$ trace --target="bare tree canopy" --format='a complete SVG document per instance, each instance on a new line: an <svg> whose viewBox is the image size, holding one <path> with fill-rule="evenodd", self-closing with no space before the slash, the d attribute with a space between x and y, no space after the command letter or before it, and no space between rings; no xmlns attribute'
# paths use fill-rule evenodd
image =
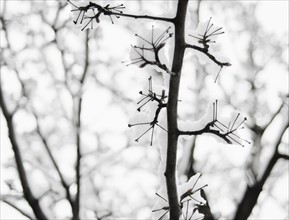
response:
<svg viewBox="0 0 289 220"><path fill-rule="evenodd" d="M289 174L289 136L288 100L289 96L288 47L288 1L208 1L204 0L144 1L17 1L0 1L1 42L1 84L0 88L1 130L1 219L75 220L136 219L176 220L259 219L285 220L289 218L288 194Z"/></svg>

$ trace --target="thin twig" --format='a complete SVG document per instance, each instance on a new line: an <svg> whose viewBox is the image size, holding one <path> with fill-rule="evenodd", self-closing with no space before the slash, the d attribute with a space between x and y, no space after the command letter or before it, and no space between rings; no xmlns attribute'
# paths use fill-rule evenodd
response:
<svg viewBox="0 0 289 220"><path fill-rule="evenodd" d="M1 201L7 204L16 210L21 214L31 220L35 220L36 219L29 214L13 203L5 199L2 199L1 197Z"/></svg>
<svg viewBox="0 0 289 220"><path fill-rule="evenodd" d="M216 58L205 49L201 47L195 45L187 44L186 43L186 48L188 48L196 50L203 53L208 57L215 63L222 68L222 67L226 66L230 66L232 65L228 62L222 62L216 59L218 58Z"/></svg>

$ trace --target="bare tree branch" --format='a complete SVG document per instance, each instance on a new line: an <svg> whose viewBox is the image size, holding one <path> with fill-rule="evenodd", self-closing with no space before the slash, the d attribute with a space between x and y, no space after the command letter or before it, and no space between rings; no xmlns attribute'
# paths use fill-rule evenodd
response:
<svg viewBox="0 0 289 220"><path fill-rule="evenodd" d="M264 127L263 125L263 131L265 131L271 124L281 111L284 106L285 103L283 101L282 103L275 113L274 113L270 119Z"/></svg>
<svg viewBox="0 0 289 220"><path fill-rule="evenodd" d="M14 128L13 119L12 115L10 114L3 96L2 86L0 86L0 106L7 123L9 138L11 142L12 148L15 156L15 160L23 191L24 196L27 201L33 210L34 213L37 219L41 220L45 220L48 219L44 213L41 207L37 198L35 198L33 194L27 178L27 175L24 166L24 162L21 153L20 147L18 144Z"/></svg>
<svg viewBox="0 0 289 220"><path fill-rule="evenodd" d="M45 215L39 203L38 199L34 197L33 193L28 181L26 172L24 166L24 162L22 156L20 147L17 141L16 135L13 122L13 114L9 112L4 96L2 88L2 85L0 85L0 106L5 119L6 119L8 130L9 139L10 139L15 158L16 165L20 180L23 191L24 196L28 203L32 209L36 218L40 220L44 220L49 218ZM9 36L8 35L6 23L3 16L1 16L1 21L4 32L5 30L6 39L8 43L8 49L11 49L10 46ZM4 1L4 9L5 7L6 1L5 3Z"/></svg>
<svg viewBox="0 0 289 220"><path fill-rule="evenodd" d="M53 164L61 181L62 185L64 188L66 192L66 196L70 204L73 202L69 191L69 187L65 180L53 155L46 139L42 133L39 124L39 119L37 114L34 111L32 112L36 120L36 130L47 152L49 157ZM29 100L29 96L25 85L23 81L20 77L20 75L18 70L15 66L14 69L19 82L21 86L21 90L22 96L28 98ZM18 106L16 106L16 107L11 114L13 116L18 109ZM54 23L56 23L58 16L57 14ZM5 31L7 39L9 43L8 35ZM59 13L60 7L57 12L58 15ZM10 50L10 43L8 44Z"/></svg>
<svg viewBox="0 0 289 220"><path fill-rule="evenodd" d="M37 114L34 111L33 113L36 119L36 130L47 152L49 157L52 162L53 166L54 166L57 173L60 179L62 185L65 190L66 194L66 197L72 208L73 208L73 200L70 193L69 188L69 186L65 180L63 174L62 174L58 165L51 151L47 140L42 132L40 128L39 121Z"/></svg>
<svg viewBox="0 0 289 220"><path fill-rule="evenodd" d="M135 15L131 14L119 13L112 12L111 15L113 15L127 17L138 19L146 19L155 20L169 22L173 22L173 18L159 17L155 16L143 15Z"/></svg>
<svg viewBox="0 0 289 220"><path fill-rule="evenodd" d="M81 87L80 90L80 94L78 99L77 102L78 103L76 115L76 145L77 149L76 168L76 180L77 190L76 194L74 207L73 212L73 219L75 220L79 220L80 218L79 214L80 208L81 185L81 160L82 156L81 149L81 133L82 127L81 122L82 102L83 101L82 94L82 89L87 75L89 63L89 47L88 43L89 39L89 31L86 31L85 38L85 47L84 66L82 76L80 80Z"/></svg>
<svg viewBox="0 0 289 220"><path fill-rule="evenodd" d="M260 193L262 192L263 188L264 185L271 173L271 172L278 160L278 159L282 158L286 159L289 158L287 155L279 154L278 152L278 148L282 140L282 138L284 134L288 128L289 124L288 120L282 127L276 140L277 140L275 145L274 146L274 152L267 165L264 172L259 180L257 180L255 184L253 186L247 185L247 187L242 199L237 208L237 210L234 217L235 220L243 219L247 219L255 206L259 197Z"/></svg>
<svg viewBox="0 0 289 220"><path fill-rule="evenodd" d="M180 81L184 55L185 49L185 39L184 35L185 31L185 21L187 9L188 0L181 0L183 1L178 1L177 12L176 16L174 20L175 32L175 47L173 59L172 72L175 74L170 77L169 89L169 93L167 107L168 138L167 141L167 157L165 175L166 179L168 199L170 210L170 220L176 220L180 218L181 212L178 201L177 185L176 180L176 170L177 148L178 137L177 112Z"/></svg>
<svg viewBox="0 0 289 220"><path fill-rule="evenodd" d="M155 115L152 121L146 122L136 123L132 124L128 124L128 127L132 127L142 125L149 125L149 128L134 141L138 142L140 138L141 138L147 133L151 130L152 130L150 145L151 147L153 143L153 140L154 130L156 126L160 128L165 131L167 131L165 128L158 124L159 120L158 122L159 115L162 109L167 107L167 102L166 104L165 100L167 97L166 93L165 95L165 90L162 91L162 94L157 94L153 91L152 84L152 77L149 77L149 85L148 94L146 94L142 91L141 91L138 93L145 97L143 98L137 103L141 106L136 109L141 112L141 108L147 104L147 103L152 102L154 101L158 103L158 106L155 112Z"/></svg>
<svg viewBox="0 0 289 220"><path fill-rule="evenodd" d="M178 134L181 135L190 135L188 136L195 135L200 135L206 133L210 133L215 135L219 137L229 144L232 144L232 141L228 138L226 133L224 134L223 134L218 130L211 129L212 125L213 127L213 122L212 122L210 123L209 123L202 129L194 131L179 131Z"/></svg>
<svg viewBox="0 0 289 220"><path fill-rule="evenodd" d="M225 66L231 66L231 64L227 62L222 62L218 60L217 59L216 57L211 54L204 48L194 45L186 44L186 48L190 48L198 51L203 53L208 57L215 63L222 68Z"/></svg>
<svg viewBox="0 0 289 220"><path fill-rule="evenodd" d="M79 13L77 18L74 22L75 24L78 23L82 24L82 23L85 19L89 20L83 28L82 30L83 30L90 24L91 24L93 28L93 21L95 20L96 24L100 22L99 16L102 14L106 16L109 16L112 23L114 23L112 17L113 15L117 18L123 17L127 17L137 19L145 19L161 21L169 22L173 22L174 20L173 18L159 17L156 16L142 15L127 14L122 12L122 11L125 7L124 8L123 4L115 6L110 6L109 4L105 6L104 7L98 4L91 2L89 2L86 6L82 6L80 7L75 4L72 1L68 0L67 1L76 8L71 11L78 11ZM88 11L92 11L94 15L92 16L87 14Z"/></svg>
<svg viewBox="0 0 289 220"><path fill-rule="evenodd" d="M215 135L219 137L229 144L233 144L234 142L242 146L243 146L242 142L246 142L246 143L250 144L250 142L242 138L236 134L236 130L237 131L244 128L243 126L244 122L248 119L245 117L240 123L240 113L238 113L234 120L230 122L229 121L229 125L226 125L218 119L218 100L216 100L213 104L213 120L210 122L203 128L199 130L193 131L182 131L178 130L178 135L200 135L206 133L210 133Z"/></svg>
<svg viewBox="0 0 289 220"><path fill-rule="evenodd" d="M289 155L279 153L278 156L281 160L282 159L289 160Z"/></svg>
<svg viewBox="0 0 289 220"><path fill-rule="evenodd" d="M23 210L13 203L5 199L1 199L2 201L3 202L7 204L16 210L21 214L31 220L32 220L36 219L29 214Z"/></svg>

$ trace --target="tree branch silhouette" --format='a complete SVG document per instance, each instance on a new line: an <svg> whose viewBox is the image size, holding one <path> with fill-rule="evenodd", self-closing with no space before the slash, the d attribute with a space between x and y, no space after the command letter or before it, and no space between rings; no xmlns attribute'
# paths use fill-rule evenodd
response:
<svg viewBox="0 0 289 220"><path fill-rule="evenodd" d="M127 17L137 19L147 19L152 20L169 22L173 22L173 18L157 17L158 16L141 15L127 14L122 12L122 11L125 7L121 4L116 6L110 6L110 4L109 4L105 6L104 7L98 4L94 3L90 1L86 6L78 6L71 1L67 0L71 5L75 7L76 8L71 10L74 11L78 11L79 14L74 22L75 24L80 23L81 25L84 20L88 20L88 21L84 26L82 29L83 31L90 24L92 29L93 27L93 20L97 23L101 22L100 21L100 17L103 13L104 16L109 16L109 17L113 25L114 23L112 16L114 16L117 18L123 17ZM93 15L86 15L89 11L93 12Z"/></svg>
<svg viewBox="0 0 289 220"><path fill-rule="evenodd" d="M2 199L1 197L1 201L7 204L14 209L24 216L31 220L35 219L31 216L31 215L27 213L21 208L12 202L6 199Z"/></svg>
<svg viewBox="0 0 289 220"><path fill-rule="evenodd" d="M265 170L258 180L257 178L256 181L252 186L248 184L242 198L238 205L234 218L235 220L242 219L247 219L250 215L257 202L257 201L265 183L269 177L271 173L271 172L278 161L280 159L284 159L288 160L289 156L289 155L282 154L278 152L279 147L281 143L283 137L286 131L289 127L289 121L287 117L287 122L283 123L283 124L277 137L275 145L273 147L274 151L266 166ZM276 111L280 113L280 110Z"/></svg>
<svg viewBox="0 0 289 220"><path fill-rule="evenodd" d="M5 100L3 95L2 86L0 86L0 106L2 110L4 117L6 120L8 129L9 139L10 139L15 158L16 165L20 180L23 191L23 194L33 211L37 219L49 220L48 219L41 207L39 203L39 199L34 196L27 177L27 174L24 167L24 162L21 154L21 150L16 137L13 121L13 115L10 114Z"/></svg>
<svg viewBox="0 0 289 220"><path fill-rule="evenodd" d="M75 166L76 174L76 184L77 188L73 212L73 219L78 220L80 219L79 213L80 211L81 186L81 170L82 148L81 136L82 128L81 120L82 106L82 100L83 102L82 92L86 77L88 72L89 62L89 47L88 43L89 39L89 33L88 30L85 34L85 46L84 65L83 70L80 81L80 88L79 92L80 94L77 99L76 104L77 102L76 119L76 154L77 152L76 161L76 168Z"/></svg>

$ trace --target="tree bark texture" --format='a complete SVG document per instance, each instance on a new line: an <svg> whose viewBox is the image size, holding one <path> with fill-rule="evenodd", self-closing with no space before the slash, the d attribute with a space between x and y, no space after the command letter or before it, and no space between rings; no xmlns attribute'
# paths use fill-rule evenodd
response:
<svg viewBox="0 0 289 220"><path fill-rule="evenodd" d="M180 0L178 4L176 17L174 18L175 34L175 44L173 62L172 67L172 71L175 75L171 75L169 87L169 93L167 109L168 135L167 157L166 170L165 172L167 188L168 198L170 210L170 220L178 220L181 214L181 210L179 204L179 200L177 191L176 172L177 148L178 137L177 116L178 99L180 82L185 48L185 40L184 36L185 22L188 0Z"/></svg>

